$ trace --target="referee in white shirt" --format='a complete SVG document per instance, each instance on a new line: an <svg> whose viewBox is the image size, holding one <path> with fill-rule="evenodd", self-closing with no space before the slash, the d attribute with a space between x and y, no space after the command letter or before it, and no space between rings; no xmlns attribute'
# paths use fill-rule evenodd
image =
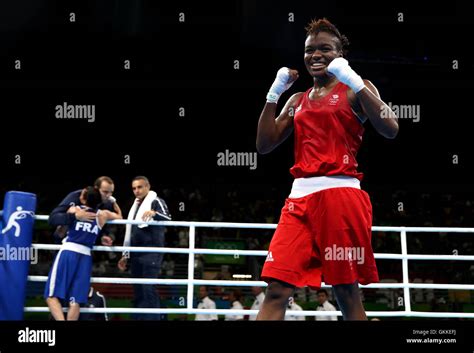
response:
<svg viewBox="0 0 474 353"><path fill-rule="evenodd" d="M242 310L244 309L242 303L241 304L242 293L239 289L235 289L231 291L230 291L228 295L228 302L229 300L231 306L230 309L235 310ZM225 321L239 321L244 319L244 315L240 315L228 314L229 315L225 315Z"/></svg>
<svg viewBox="0 0 474 353"><path fill-rule="evenodd" d="M319 311L334 311L338 310L328 301L328 294L326 290L324 289L319 289L317 292L317 299L319 303L319 304L316 310ZM315 317L316 321L338 321L337 316L317 316Z"/></svg>
<svg viewBox="0 0 474 353"><path fill-rule="evenodd" d="M199 294L200 300L198 304L198 309L216 309L216 304L213 300L209 298L208 293L208 288L205 286L200 286L199 289ZM195 321L216 321L218 320L218 316L214 314L213 315L203 314L196 314L195 319Z"/></svg>
<svg viewBox="0 0 474 353"><path fill-rule="evenodd" d="M287 310L298 311L303 311L303 308L294 301L294 297L290 297L288 303ZM287 321L306 321L306 320L305 316L286 315L284 320Z"/></svg>
<svg viewBox="0 0 474 353"><path fill-rule="evenodd" d="M260 306L261 306L265 298L264 288L260 287L252 287L252 292L255 297L255 298L253 305L252 303L251 310L260 310ZM256 315L250 315L249 317L249 321L255 321L256 319Z"/></svg>

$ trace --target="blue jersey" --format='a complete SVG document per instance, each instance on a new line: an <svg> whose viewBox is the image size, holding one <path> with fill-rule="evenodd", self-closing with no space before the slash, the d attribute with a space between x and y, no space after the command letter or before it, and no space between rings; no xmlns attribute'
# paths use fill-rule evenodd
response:
<svg viewBox="0 0 474 353"><path fill-rule="evenodd" d="M67 236L66 242L71 242L83 245L92 248L101 229L96 218L95 220L91 221L83 221L75 220L70 227ZM89 211L93 211L90 208Z"/></svg>

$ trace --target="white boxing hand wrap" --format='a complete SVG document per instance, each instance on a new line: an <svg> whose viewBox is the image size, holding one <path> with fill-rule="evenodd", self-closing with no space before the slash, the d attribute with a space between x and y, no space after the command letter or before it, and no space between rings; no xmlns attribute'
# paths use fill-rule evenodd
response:
<svg viewBox="0 0 474 353"><path fill-rule="evenodd" d="M286 67L282 67L277 73L275 80L266 96L267 102L272 103L277 103L280 95L290 88L294 81L289 83L288 82L290 78L290 70Z"/></svg>
<svg viewBox="0 0 474 353"><path fill-rule="evenodd" d="M343 83L350 87L356 94L365 87L365 85L362 79L349 65L348 61L341 57L335 59L331 62L327 68L327 71L332 74L335 75L338 80Z"/></svg>

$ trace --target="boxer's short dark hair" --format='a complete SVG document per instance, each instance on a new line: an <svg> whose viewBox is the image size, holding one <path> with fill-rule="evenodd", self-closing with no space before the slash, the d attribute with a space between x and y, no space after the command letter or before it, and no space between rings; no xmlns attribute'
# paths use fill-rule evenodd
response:
<svg viewBox="0 0 474 353"><path fill-rule="evenodd" d="M325 18L321 19L314 19L304 28L307 32L307 36L312 35L316 35L321 32L329 33L335 36L339 39L340 46L338 49L342 51L344 56L348 53L349 40L346 36L341 34L335 25Z"/></svg>
<svg viewBox="0 0 474 353"><path fill-rule="evenodd" d="M86 201L86 205L94 210L98 208L98 207L102 202L102 198L100 193L98 189L94 187L90 186L86 187L86 192L84 196Z"/></svg>

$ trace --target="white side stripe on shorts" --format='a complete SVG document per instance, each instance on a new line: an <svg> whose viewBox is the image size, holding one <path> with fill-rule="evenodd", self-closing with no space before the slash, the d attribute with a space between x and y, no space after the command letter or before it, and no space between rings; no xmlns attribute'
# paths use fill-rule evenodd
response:
<svg viewBox="0 0 474 353"><path fill-rule="evenodd" d="M57 255L54 261L54 262L51 274L49 289L49 297L52 297L54 293L56 277L57 277L57 270L60 257L63 251L64 250L60 250Z"/></svg>

